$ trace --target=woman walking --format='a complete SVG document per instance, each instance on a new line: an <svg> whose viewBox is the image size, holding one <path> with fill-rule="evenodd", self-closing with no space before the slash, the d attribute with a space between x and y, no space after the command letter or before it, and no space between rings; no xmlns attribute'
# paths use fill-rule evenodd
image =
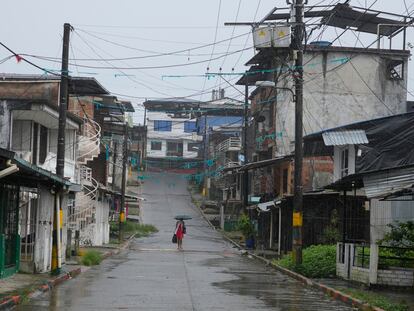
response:
<svg viewBox="0 0 414 311"><path fill-rule="evenodd" d="M178 220L176 224L176 228L175 232L177 239L177 248L178 250L182 250L182 241L184 236L185 230L185 226L183 220Z"/></svg>

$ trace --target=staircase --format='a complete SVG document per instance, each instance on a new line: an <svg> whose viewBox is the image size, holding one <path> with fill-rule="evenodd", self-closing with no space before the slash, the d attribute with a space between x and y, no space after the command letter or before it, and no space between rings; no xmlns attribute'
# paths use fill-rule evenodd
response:
<svg viewBox="0 0 414 311"><path fill-rule="evenodd" d="M85 165L87 162L92 160L98 156L100 152L100 148L101 128L98 123L91 119L87 118L83 124L82 135L79 136L79 155L77 160L79 164Z"/></svg>
<svg viewBox="0 0 414 311"><path fill-rule="evenodd" d="M95 207L94 201L95 201L97 195L98 183L92 176L92 169L85 166L81 166L80 169L81 184L82 188L82 192L77 193L76 198L75 204L72 212L68 218L68 226L73 232L77 230L81 230L85 228L90 224L94 223Z"/></svg>
<svg viewBox="0 0 414 311"><path fill-rule="evenodd" d="M77 159L77 165L80 165L79 168L80 183L83 191L77 193L75 203L68 216L68 229L71 229L73 233L79 229L81 236L81 244L84 244L82 237L84 233L89 225L95 223L95 202L97 195L98 183L92 176L92 169L86 166L87 162L92 160L98 156L100 152L100 148L101 128L99 124L93 120L87 118L83 124L82 133L79 137L79 155Z"/></svg>

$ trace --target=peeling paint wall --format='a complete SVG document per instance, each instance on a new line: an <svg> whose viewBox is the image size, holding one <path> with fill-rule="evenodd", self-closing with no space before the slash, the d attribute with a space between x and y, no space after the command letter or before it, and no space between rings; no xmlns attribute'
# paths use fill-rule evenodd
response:
<svg viewBox="0 0 414 311"><path fill-rule="evenodd" d="M303 122L305 135L314 132L355 122L406 112L407 84L407 60L405 60L404 76L403 80L390 80L387 75L388 58L379 54L366 54L352 55L346 52L322 52L306 53L304 61L304 101ZM287 154L294 150L294 105L291 93L284 91L279 91L277 107L278 116L276 118L276 131L283 132L283 137L277 140L278 154ZM282 79L277 86L282 87L287 86L293 89L293 83Z"/></svg>
<svg viewBox="0 0 414 311"><path fill-rule="evenodd" d="M43 186L39 186L39 201L37 213L36 239L34 256L35 272L38 273L46 272L50 271L51 267L52 242L53 220L54 196L50 193L50 189Z"/></svg>
<svg viewBox="0 0 414 311"><path fill-rule="evenodd" d="M3 100L0 100L0 134L1 132L0 139L0 148L9 149L10 136L11 122L11 115L10 110L8 106L7 101Z"/></svg>
<svg viewBox="0 0 414 311"><path fill-rule="evenodd" d="M80 241L81 245L97 246L101 246L104 244L109 243L109 213L110 203L106 200L102 201L98 201L94 202L95 208L95 222L88 225L84 228L80 230Z"/></svg>

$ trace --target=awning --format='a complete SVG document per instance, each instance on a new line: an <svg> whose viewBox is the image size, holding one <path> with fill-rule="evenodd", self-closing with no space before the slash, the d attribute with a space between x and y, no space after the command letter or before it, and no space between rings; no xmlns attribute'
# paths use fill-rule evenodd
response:
<svg viewBox="0 0 414 311"><path fill-rule="evenodd" d="M411 188L414 184L414 167L410 167L406 168L403 168L391 170L375 174L368 175L363 177L364 186L366 195L369 198L383 198L394 194Z"/></svg>
<svg viewBox="0 0 414 311"><path fill-rule="evenodd" d="M14 152L6 149L0 148L0 158L7 160L11 160L12 164L16 164L19 169L19 171L4 178L14 183L17 183L21 185L32 186L36 186L39 182L44 183L50 185L59 185L64 187L70 191L80 191L81 189L79 185L70 182L69 180L62 178L55 174L38 166L24 160L16 156Z"/></svg>
<svg viewBox="0 0 414 311"><path fill-rule="evenodd" d="M264 167L275 165L280 163L293 160L293 156L291 155L287 156L279 157L276 158L265 160L249 163L240 167L239 170L239 171L243 171L261 168Z"/></svg>
<svg viewBox="0 0 414 311"><path fill-rule="evenodd" d="M368 144L368 139L365 130L345 130L343 131L331 131L322 133L323 140L326 146L340 146L349 145L364 144Z"/></svg>
<svg viewBox="0 0 414 311"><path fill-rule="evenodd" d="M130 202L145 201L145 198L137 196L137 195L130 193L126 193L125 196L126 202ZM120 191L115 191L101 184L99 185L99 189L100 189L105 192L111 194L115 196L119 196L120 197L122 195Z"/></svg>
<svg viewBox="0 0 414 311"><path fill-rule="evenodd" d="M257 209L257 211L262 212L270 212L272 207L276 207L280 205L281 204L283 199L281 198L270 201L261 203L254 205L249 206L248 209Z"/></svg>

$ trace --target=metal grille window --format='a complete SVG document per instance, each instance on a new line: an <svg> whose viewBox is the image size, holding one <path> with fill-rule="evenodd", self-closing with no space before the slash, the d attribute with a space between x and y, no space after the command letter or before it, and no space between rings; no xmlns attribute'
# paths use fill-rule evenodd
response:
<svg viewBox="0 0 414 311"><path fill-rule="evenodd" d="M151 150L160 150L158 151L162 150L162 142L158 141L151 141Z"/></svg>
<svg viewBox="0 0 414 311"><path fill-rule="evenodd" d="M37 194L32 192L25 192L27 191L21 193L20 198L20 225L21 247L21 261L29 262L33 261L35 243L36 221Z"/></svg>
<svg viewBox="0 0 414 311"><path fill-rule="evenodd" d="M182 157L183 155L183 143L175 142L167 142L167 156L175 156Z"/></svg>
<svg viewBox="0 0 414 311"><path fill-rule="evenodd" d="M388 78L391 80L403 80L404 76L404 61L402 60L392 60L388 62L387 69Z"/></svg>
<svg viewBox="0 0 414 311"><path fill-rule="evenodd" d="M172 130L172 121L156 120L154 120L154 131L164 131L171 132Z"/></svg>
<svg viewBox="0 0 414 311"><path fill-rule="evenodd" d="M0 234L2 235L1 239L4 239L4 267L8 268L16 265L16 260L18 257L18 251L17 246L19 245L18 226L19 193L19 186L0 184Z"/></svg>

